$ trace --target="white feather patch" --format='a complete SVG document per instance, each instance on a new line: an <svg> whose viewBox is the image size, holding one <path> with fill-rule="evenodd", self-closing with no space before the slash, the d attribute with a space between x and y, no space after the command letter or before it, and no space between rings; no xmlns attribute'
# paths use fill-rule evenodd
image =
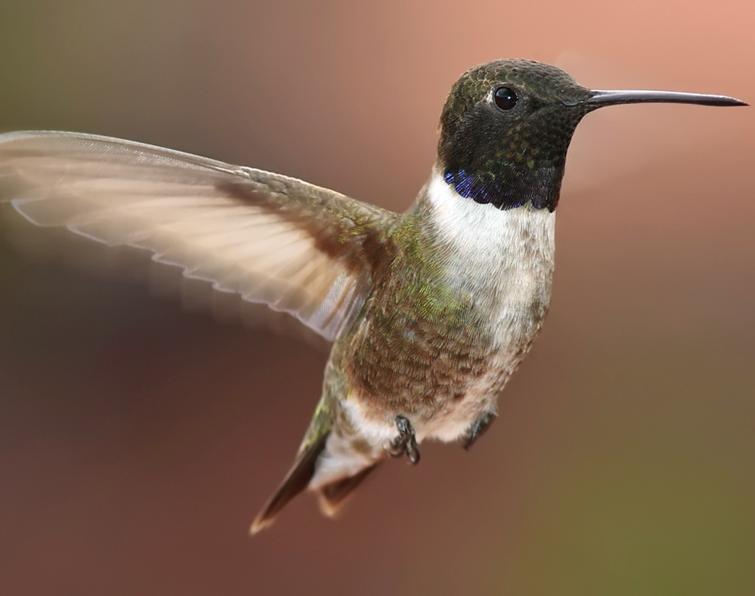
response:
<svg viewBox="0 0 755 596"><path fill-rule="evenodd" d="M554 263L555 241L555 213L526 206L502 211L491 204L480 204L461 196L435 171L429 184L427 193L439 231L453 248L446 259L446 272L449 284L473 296L478 308L490 313L490 332L498 349L489 373L467 386L464 401L417 430L418 437L428 437L452 442L462 436L476 418L486 411L495 411L497 395L520 362L543 322L535 313L538 305L544 309L549 304Z"/></svg>

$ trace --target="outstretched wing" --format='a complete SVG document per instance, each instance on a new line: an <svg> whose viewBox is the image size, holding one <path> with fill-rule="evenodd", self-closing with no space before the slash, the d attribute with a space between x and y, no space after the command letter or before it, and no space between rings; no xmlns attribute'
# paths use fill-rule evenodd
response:
<svg viewBox="0 0 755 596"><path fill-rule="evenodd" d="M351 310L364 297L385 239L383 233L395 214L296 179L140 143L92 135L47 131L0 134L0 201L11 201L15 208L30 221L40 226L65 226L73 232L110 245L129 245L150 250L155 261L182 267L186 277L209 280L217 291L238 293L246 301L266 303L273 309L290 313L327 339L333 339Z"/></svg>

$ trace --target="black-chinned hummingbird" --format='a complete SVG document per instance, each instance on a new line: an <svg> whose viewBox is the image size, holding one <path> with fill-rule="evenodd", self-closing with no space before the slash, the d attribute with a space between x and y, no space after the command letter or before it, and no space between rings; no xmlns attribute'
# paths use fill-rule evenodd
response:
<svg viewBox="0 0 755 596"><path fill-rule="evenodd" d="M0 200L8 200L30 221L41 226L59 226L109 245L132 245L152 252L154 260L183 268L184 276L209 280L215 289L289 313L333 343L325 371L321 398L289 473L251 525L252 534L269 525L289 500L307 488L317 494L323 511L332 515L364 478L391 454L419 461L419 445L427 438L471 446L496 418L496 398L530 348L548 310L554 264L554 225L567 149L577 124L589 112L608 105L647 102L670 102L720 106L747 105L731 97L659 91L588 90L556 67L528 60L498 60L469 70L455 83L443 108L437 158L428 181L406 213L395 213L289 177L135 142L84 134L57 132L16 132L0 135Z"/></svg>

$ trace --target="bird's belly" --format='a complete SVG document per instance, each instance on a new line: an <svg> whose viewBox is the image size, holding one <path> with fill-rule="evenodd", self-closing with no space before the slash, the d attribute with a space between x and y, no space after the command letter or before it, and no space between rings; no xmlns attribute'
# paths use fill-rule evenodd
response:
<svg viewBox="0 0 755 596"><path fill-rule="evenodd" d="M415 317L398 319L396 325L379 333L371 333L370 321L365 321L365 330L359 350L353 354L349 362L351 389L344 404L353 424L375 443L383 442L395 436L395 417L400 414L410 418L419 441L428 438L447 442L459 439L482 414L496 411L497 397L529 349L541 325L547 306L539 299L510 304L493 317L468 314L468 324L457 327Z"/></svg>
<svg viewBox="0 0 755 596"><path fill-rule="evenodd" d="M446 442L455 440L464 435L473 423L485 413L495 413L497 409L497 398L529 350L540 328L545 310L537 317L519 312L509 313L502 318L494 336L494 348L487 354L481 374L460 379L454 399L446 400L424 420L420 433L422 437L436 439Z"/></svg>

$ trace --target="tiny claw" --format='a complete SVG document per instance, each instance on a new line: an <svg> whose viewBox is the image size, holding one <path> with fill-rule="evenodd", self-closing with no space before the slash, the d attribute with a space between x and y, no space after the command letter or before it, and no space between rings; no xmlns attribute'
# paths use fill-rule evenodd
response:
<svg viewBox="0 0 755 596"><path fill-rule="evenodd" d="M416 440L415 432L409 420L404 416L398 415L395 419L397 429L399 434L388 446L388 451L391 456L398 457L406 455L411 463L415 465L420 462L420 454Z"/></svg>
<svg viewBox="0 0 755 596"><path fill-rule="evenodd" d="M413 434L407 442L406 447L406 453L409 460L413 465L417 465L420 460L420 453L414 436Z"/></svg>
<svg viewBox="0 0 755 596"><path fill-rule="evenodd" d="M399 457L405 454L406 448L404 443L395 439L387 444L386 449L391 457Z"/></svg>

